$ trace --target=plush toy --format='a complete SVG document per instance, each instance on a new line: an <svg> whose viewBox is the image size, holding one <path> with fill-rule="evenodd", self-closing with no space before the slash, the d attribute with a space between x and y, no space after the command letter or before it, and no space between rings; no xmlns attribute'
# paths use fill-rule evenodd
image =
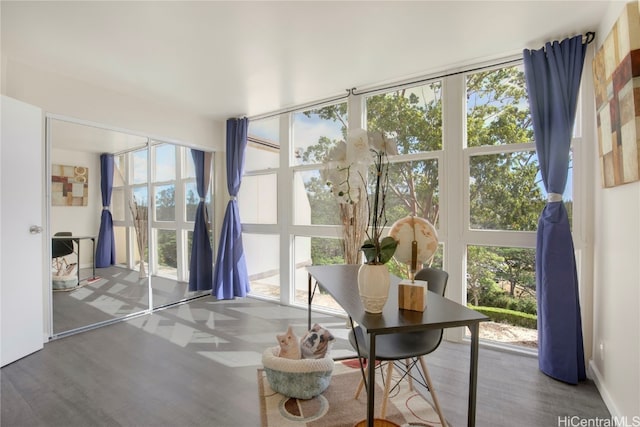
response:
<svg viewBox="0 0 640 427"><path fill-rule="evenodd" d="M277 340L280 346L279 358L280 357L291 359L301 359L301 353L298 338L293 331L292 326L289 326L285 334L276 335Z"/></svg>
<svg viewBox="0 0 640 427"><path fill-rule="evenodd" d="M334 336L326 329L317 323L300 339L300 346L302 353L302 358L309 359L317 359L324 358L327 354L335 341Z"/></svg>

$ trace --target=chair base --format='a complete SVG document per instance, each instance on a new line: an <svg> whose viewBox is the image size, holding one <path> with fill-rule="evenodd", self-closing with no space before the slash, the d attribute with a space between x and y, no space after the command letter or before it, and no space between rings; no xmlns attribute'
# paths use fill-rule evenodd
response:
<svg viewBox="0 0 640 427"><path fill-rule="evenodd" d="M374 427L401 427L400 425L388 420L379 418L375 418L373 424ZM360 421L353 426L355 427L363 427L367 426L367 420L366 419Z"/></svg>
<svg viewBox="0 0 640 427"><path fill-rule="evenodd" d="M445 427L448 425L444 416L428 370L424 357L418 357L416 362L410 363L408 359L404 361L407 369L419 362L423 373L427 388L429 391L433 400L434 408L439 417L442 426ZM386 376L382 405L380 415L380 419L385 420L391 387L391 381L393 370L395 365L394 361L386 361ZM353 398L358 399L364 387L364 379L361 378ZM408 376L409 386L412 391L413 389L412 376L408 371L403 376ZM368 370L371 364L367 364L365 371L365 377L368 377ZM381 369L385 368L381 364Z"/></svg>

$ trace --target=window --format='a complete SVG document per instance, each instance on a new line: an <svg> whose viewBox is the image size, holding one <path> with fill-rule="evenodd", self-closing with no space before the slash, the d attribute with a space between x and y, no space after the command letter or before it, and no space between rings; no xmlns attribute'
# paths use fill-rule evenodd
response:
<svg viewBox="0 0 640 427"><path fill-rule="evenodd" d="M308 305L308 275L304 267L314 265L344 264L344 258L341 240L336 238L330 238L303 236L295 236L294 241L294 255L296 271L295 278L295 303L302 305ZM342 310L338 303L327 293L318 288L313 299L312 306L317 309L319 308L331 311L342 312Z"/></svg>
<svg viewBox="0 0 640 427"><path fill-rule="evenodd" d="M510 341L519 345L536 346L527 336L535 335L535 252L537 220L547 198L540 176L522 66L514 60L511 66L484 67L480 72L456 72L444 77L384 90L349 95L345 101L250 122L245 173L239 197L240 214L254 294L280 299L285 304L306 305L308 277L305 266L344 263L340 207L327 187L328 154L344 141L349 127L381 131L396 140L398 153L390 157L390 189L386 203L387 228L399 219L412 214L428 219L437 228L440 244L431 265L447 270L456 280L448 283L447 298L485 308L496 320L509 321L523 339ZM504 341L506 325L482 323L481 337ZM570 218L573 212L573 178L570 168L564 197ZM314 303L318 309L338 310L334 303L320 295ZM391 261L388 267L397 275L406 276L406 267ZM264 258L264 247L279 248L277 260Z"/></svg>
<svg viewBox="0 0 640 427"><path fill-rule="evenodd" d="M293 152L294 158L293 165L322 164L328 151L340 141L344 141L347 127L347 102L327 106L317 109L309 110L292 114L293 140Z"/></svg>
<svg viewBox="0 0 640 427"><path fill-rule="evenodd" d="M495 230L536 231L538 218L545 204L545 199L539 183L536 179L538 172L538 166L537 157L534 151L518 151L516 152L503 152L498 154L476 155L470 156L469 167L470 228L480 230Z"/></svg>
<svg viewBox="0 0 640 427"><path fill-rule="evenodd" d="M391 159L389 174L390 188L387 212L387 219L390 225L397 220L411 214L427 219L438 228L439 220L439 178L443 147L442 138L442 82L437 80L425 85L400 89L367 97L365 101L366 106L367 130L378 130L395 139L398 149L398 155Z"/></svg>
<svg viewBox="0 0 640 427"><path fill-rule="evenodd" d="M250 121L247 138L247 147L245 157L245 172L250 172L268 169L278 168L279 164L280 147L279 136L279 117L269 118L270 119Z"/></svg>
<svg viewBox="0 0 640 427"><path fill-rule="evenodd" d="M294 224L299 225L336 225L341 224L339 212L339 206L322 176L322 170L318 169L306 170L295 171L293 177L294 219Z"/></svg>
<svg viewBox="0 0 640 427"><path fill-rule="evenodd" d="M280 250L280 236L271 229L279 223L278 207L279 199L278 185L280 176L280 116L262 120L250 121L248 129L248 142L245 159L245 169L238 197L238 205L241 219L243 223L243 244L250 283L251 295L269 299L281 299Z"/></svg>
<svg viewBox="0 0 640 427"><path fill-rule="evenodd" d="M276 234L267 234L243 233L243 245L245 252L245 256L251 287L251 294L278 300L280 297L281 278L280 273L280 237Z"/></svg>
<svg viewBox="0 0 640 427"><path fill-rule="evenodd" d="M175 221L176 217L175 206L175 184L166 184L164 185L154 185L154 199L155 221Z"/></svg>
<svg viewBox="0 0 640 427"><path fill-rule="evenodd" d="M265 174L247 176L243 178L241 187L238 196L238 203L242 208L242 221L246 223L263 224L277 224L277 174L273 173Z"/></svg>
<svg viewBox="0 0 640 427"><path fill-rule="evenodd" d="M537 330L536 318L537 312L535 270L535 248L522 248L468 245L467 250L467 303L496 320L496 322L481 324L481 337L494 341L531 348L537 348ZM506 329L509 333L503 334Z"/></svg>
<svg viewBox="0 0 640 427"><path fill-rule="evenodd" d="M442 150L442 82L437 80L425 85L400 89L372 96L366 98L367 124L367 130L378 130L395 137L400 155Z"/></svg>
<svg viewBox="0 0 640 427"><path fill-rule="evenodd" d="M523 67L518 65L466 75L466 146L463 150L468 179L465 191L468 196L468 209L465 220L468 231L465 235L466 251L467 302L486 314L495 322L480 324L480 338L536 348L535 240L538 218L546 202L546 196L540 177L525 83ZM509 328L509 335L496 332L505 328Z"/></svg>

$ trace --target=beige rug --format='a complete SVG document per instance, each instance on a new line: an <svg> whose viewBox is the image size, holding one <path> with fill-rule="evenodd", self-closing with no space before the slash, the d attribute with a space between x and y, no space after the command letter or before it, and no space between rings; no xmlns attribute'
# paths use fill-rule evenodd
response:
<svg viewBox="0 0 640 427"><path fill-rule="evenodd" d="M355 361L336 362L330 385L320 396L307 400L302 400L286 397L273 391L270 387L263 370L258 368L258 382L261 411L262 427L352 427L358 422L366 418L366 392L362 392L358 400L354 400L354 393L361 377L360 371ZM415 391L410 391L406 378L392 394L387 411L387 419L403 426L441 426L438 416L431 404ZM376 369L376 415L379 414L383 392L383 385L380 369Z"/></svg>

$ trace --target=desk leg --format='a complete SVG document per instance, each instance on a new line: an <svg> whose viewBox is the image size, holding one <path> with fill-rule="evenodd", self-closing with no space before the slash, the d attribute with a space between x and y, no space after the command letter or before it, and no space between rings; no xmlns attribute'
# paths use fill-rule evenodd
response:
<svg viewBox="0 0 640 427"><path fill-rule="evenodd" d="M95 244L96 246L95 239L96 238L91 238L93 247L92 246L93 252L93 263L92 261L93 272L92 279L95 279L96 277L96 270L95 272L96 266L95 261L96 251Z"/></svg>
<svg viewBox="0 0 640 427"><path fill-rule="evenodd" d="M469 326L471 334L470 363L469 395L468 408L468 427L475 427L476 407L477 377L477 372L479 344L479 323L475 322Z"/></svg>
<svg viewBox="0 0 640 427"><path fill-rule="evenodd" d="M78 282L77 286L79 287L81 282L80 275L80 239L78 239L76 240L78 248L77 257L77 276Z"/></svg>
<svg viewBox="0 0 640 427"><path fill-rule="evenodd" d="M376 335L373 333L369 333L369 348L368 371L367 398L367 427L374 427L375 399L375 381L376 357L375 359L376 349L375 345Z"/></svg>
<svg viewBox="0 0 640 427"><path fill-rule="evenodd" d="M308 274L308 326L307 330L311 330L311 309L313 295L312 297L312 278L311 274Z"/></svg>

